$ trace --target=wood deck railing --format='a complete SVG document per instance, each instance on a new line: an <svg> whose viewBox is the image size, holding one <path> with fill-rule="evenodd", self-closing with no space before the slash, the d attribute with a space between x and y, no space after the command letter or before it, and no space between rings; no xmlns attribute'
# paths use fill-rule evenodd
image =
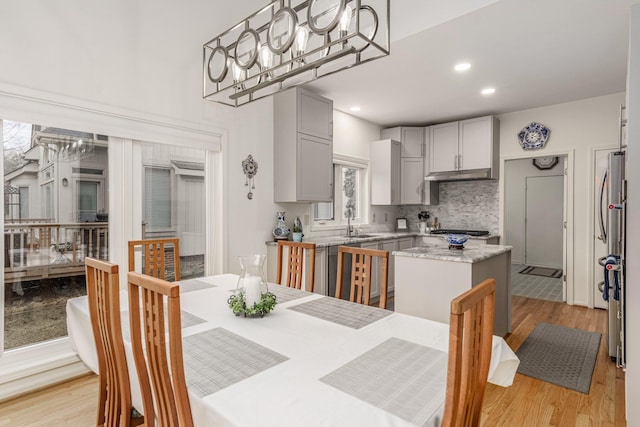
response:
<svg viewBox="0 0 640 427"><path fill-rule="evenodd" d="M108 222L64 223L35 222L29 223L23 221L19 223L5 223L5 283L11 283L21 281L80 275L84 274L84 258L88 256L108 260Z"/></svg>

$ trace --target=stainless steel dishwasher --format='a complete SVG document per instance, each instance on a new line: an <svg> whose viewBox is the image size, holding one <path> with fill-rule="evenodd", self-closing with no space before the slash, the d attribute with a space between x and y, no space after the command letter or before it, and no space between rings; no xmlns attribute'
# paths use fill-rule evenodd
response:
<svg viewBox="0 0 640 427"><path fill-rule="evenodd" d="M328 251L328 296L335 296L336 290L338 246L338 244L334 246L329 246ZM343 273L341 299L349 300L350 292L351 268L351 255L346 255L343 260ZM356 243L357 244L344 244L340 246L360 247L360 244Z"/></svg>

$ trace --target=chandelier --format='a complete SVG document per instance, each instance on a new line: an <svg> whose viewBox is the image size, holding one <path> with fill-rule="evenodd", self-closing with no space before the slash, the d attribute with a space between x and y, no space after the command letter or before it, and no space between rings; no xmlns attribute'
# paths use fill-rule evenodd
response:
<svg viewBox="0 0 640 427"><path fill-rule="evenodd" d="M36 144L47 148L57 154L59 160L66 161L75 161L84 159L92 156L95 151L96 139L105 139L104 135L96 135L84 132L65 130L67 129L50 128L46 128L35 132L33 137Z"/></svg>
<svg viewBox="0 0 640 427"><path fill-rule="evenodd" d="M236 107L327 75L385 56L389 54L389 0L276 0L203 45L203 98Z"/></svg>

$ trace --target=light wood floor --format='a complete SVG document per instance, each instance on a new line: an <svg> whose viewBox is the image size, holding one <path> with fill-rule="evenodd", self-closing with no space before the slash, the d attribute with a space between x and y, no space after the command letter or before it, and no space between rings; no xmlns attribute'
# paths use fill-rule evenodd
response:
<svg viewBox="0 0 640 427"><path fill-rule="evenodd" d="M560 427L579 426L626 426L624 419L624 373L612 363L606 352L606 311L569 306L561 303L513 296L513 332L505 340L516 351L538 322L552 323L602 333L603 335L590 391L588 395L518 374L511 387L504 388L489 383L484 402L482 426L529 427L556 426ZM89 375L0 404L0 427L9 426L77 426L81 427L95 425L97 382L96 375Z"/></svg>

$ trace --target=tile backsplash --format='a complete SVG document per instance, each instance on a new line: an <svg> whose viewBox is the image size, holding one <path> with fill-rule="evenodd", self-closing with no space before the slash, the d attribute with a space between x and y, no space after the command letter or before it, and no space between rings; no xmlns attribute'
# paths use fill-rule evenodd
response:
<svg viewBox="0 0 640 427"><path fill-rule="evenodd" d="M430 213L429 221L432 222L436 216L442 228L455 228L481 230L486 230L495 235L499 232L499 192L497 180L483 180L481 181L468 181L444 182L439 184L439 205L428 206L416 205L405 205L400 207L399 214L406 217L412 230L418 230L418 213L424 210Z"/></svg>

